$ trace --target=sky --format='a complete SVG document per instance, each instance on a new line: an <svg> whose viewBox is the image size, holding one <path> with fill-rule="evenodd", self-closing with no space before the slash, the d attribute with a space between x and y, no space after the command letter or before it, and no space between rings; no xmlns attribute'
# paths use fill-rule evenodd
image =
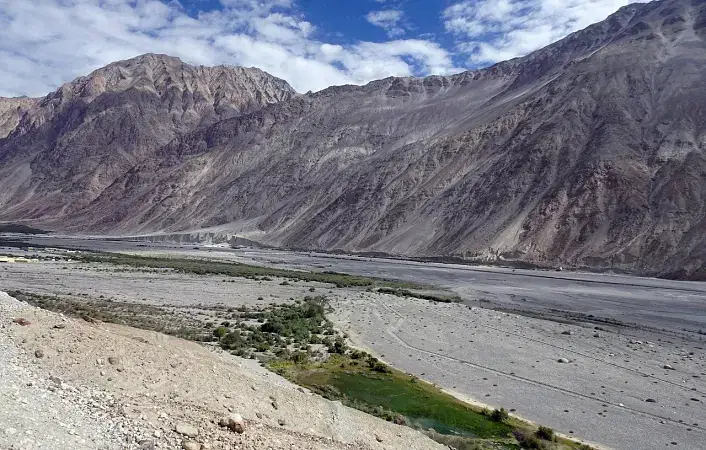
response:
<svg viewBox="0 0 706 450"><path fill-rule="evenodd" d="M112 62L147 53L163 53L179 57L189 64L255 66L286 80L299 92L317 91L332 85L359 84L390 76L445 75L482 67L529 53L606 17L634 0L0 0L0 96L44 96L62 84Z"/></svg>

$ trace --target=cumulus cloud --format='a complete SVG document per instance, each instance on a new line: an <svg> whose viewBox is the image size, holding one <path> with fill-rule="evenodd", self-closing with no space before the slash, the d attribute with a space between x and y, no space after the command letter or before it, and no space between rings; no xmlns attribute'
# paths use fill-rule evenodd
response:
<svg viewBox="0 0 706 450"><path fill-rule="evenodd" d="M470 64L492 63L524 55L558 40L571 33L604 19L619 8L637 0L463 0L448 7L441 13L446 30L457 36L459 50L469 55Z"/></svg>
<svg viewBox="0 0 706 450"><path fill-rule="evenodd" d="M386 10L372 11L367 14L366 18L368 22L376 26L384 29L387 33L389 37L394 37L403 35L405 31L401 25L404 15L403 11L395 9L388 9Z"/></svg>
<svg viewBox="0 0 706 450"><path fill-rule="evenodd" d="M63 83L116 60L126 59L144 53L164 53L180 57L188 63L209 65L228 64L258 67L290 82L298 91L319 90L330 85L352 83L358 84L391 75L400 76L452 73L456 71L449 53L435 42L417 39L394 40L379 43L355 42L349 45L331 44L318 38L316 27L302 16L293 0L221 0L222 9L189 14L178 1L140 0L24 0L7 2L0 11L0 96L26 95L35 96L44 95Z"/></svg>

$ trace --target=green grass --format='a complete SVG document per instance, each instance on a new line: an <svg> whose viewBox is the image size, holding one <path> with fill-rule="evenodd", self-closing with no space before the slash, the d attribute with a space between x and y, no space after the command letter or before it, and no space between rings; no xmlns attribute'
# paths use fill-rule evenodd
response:
<svg viewBox="0 0 706 450"><path fill-rule="evenodd" d="M376 372L361 360L354 360L347 356L335 355L325 362L306 365L297 365L290 362L274 361L269 364L272 370L331 399L340 400L345 404L380 416L389 420L398 415L404 416L408 424L424 429L432 428L439 433L481 438L507 439L513 429L509 424L495 422L478 410L445 393L434 386L391 368L385 373Z"/></svg>
<svg viewBox="0 0 706 450"><path fill-rule="evenodd" d="M197 259L149 257L114 253L84 253L75 258L87 263L104 263L144 268L159 268L172 269L180 272L204 275L208 274L256 279L264 279L272 277L284 278L295 281L318 282L332 284L338 287L369 287L382 286L398 288L413 287L413 284L391 280L351 275L328 271L320 272L309 272L265 267L229 262L222 262Z"/></svg>
<svg viewBox="0 0 706 450"><path fill-rule="evenodd" d="M491 421L484 415L426 383L420 382L410 382L411 378L398 373L386 374L370 374L358 372L339 373L332 377L331 384L349 398L386 409L405 416L413 423L423 424L442 434L461 434L484 438L507 437L512 428L508 425Z"/></svg>
<svg viewBox="0 0 706 450"><path fill-rule="evenodd" d="M537 427L521 420L511 417L501 421L493 421L491 412L466 403L444 392L435 386L390 367L384 372L379 372L363 357L353 357L354 352L343 355L333 355L326 361L297 364L290 361L276 360L268 362L267 368L331 400L339 400L345 405L397 423L403 423L423 431L438 442L451 445L458 449L519 449L516 435L534 436ZM570 440L557 438L553 442L541 441L541 448L545 450L563 450L591 448ZM377 361L372 356L367 359Z"/></svg>

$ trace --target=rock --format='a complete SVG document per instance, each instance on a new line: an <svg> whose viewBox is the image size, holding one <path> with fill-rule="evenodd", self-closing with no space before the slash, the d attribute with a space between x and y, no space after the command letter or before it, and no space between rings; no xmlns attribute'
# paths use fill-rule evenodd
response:
<svg viewBox="0 0 706 450"><path fill-rule="evenodd" d="M383 442L383 439L377 434L375 434L375 438L377 442Z"/></svg>
<svg viewBox="0 0 706 450"><path fill-rule="evenodd" d="M31 324L32 323L28 320L22 317L18 317L20 318L16 318L12 321L15 323L22 326L27 326Z"/></svg>
<svg viewBox="0 0 706 450"><path fill-rule="evenodd" d="M120 360L119 358L114 356L111 356L107 358L109 364L114 365L115 365L119 364Z"/></svg>
<svg viewBox="0 0 706 450"><path fill-rule="evenodd" d="M149 439L145 439L138 442L139 448L141 450L154 450L155 448L155 442Z"/></svg>
<svg viewBox="0 0 706 450"><path fill-rule="evenodd" d="M52 327L55 329L65 329L66 327L67 326L63 323L59 323L61 324L57 324Z"/></svg>
<svg viewBox="0 0 706 450"><path fill-rule="evenodd" d="M663 369L670 370L675 370L671 365L667 364L665 364L664 366L663 364Z"/></svg>
<svg viewBox="0 0 706 450"><path fill-rule="evenodd" d="M647 398L645 401L649 403L656 403L656 400L651 398Z"/></svg>
<svg viewBox="0 0 706 450"><path fill-rule="evenodd" d="M278 423L280 426L284 426L286 425L286 421L284 419L280 418L279 420L278 418Z"/></svg>
<svg viewBox="0 0 706 450"><path fill-rule="evenodd" d="M38 358L42 358L44 357L44 353L43 350L39 349L35 351L35 357Z"/></svg>
<svg viewBox="0 0 706 450"><path fill-rule="evenodd" d="M244 420L240 414L230 414L230 415L219 420L219 425L222 427L227 427L232 431L241 434L245 431L246 425Z"/></svg>
<svg viewBox="0 0 706 450"><path fill-rule="evenodd" d="M278 405L276 401L272 401L271 406L272 404L272 407L276 410L278 409Z"/></svg>
<svg viewBox="0 0 706 450"><path fill-rule="evenodd" d="M600 334L599 333L595 333L594 332L593 337L596 338L600 337Z"/></svg>
<svg viewBox="0 0 706 450"><path fill-rule="evenodd" d="M564 358L560 358L556 361L559 363L561 363L565 364L571 362L568 359Z"/></svg>
<svg viewBox="0 0 706 450"><path fill-rule="evenodd" d="M189 424L183 423L178 423L175 428L175 431L180 434L183 435L190 437L196 437L198 434L198 429L195 427Z"/></svg>
<svg viewBox="0 0 706 450"><path fill-rule="evenodd" d="M198 442L190 440L184 440L182 443L181 448L184 450L201 450L201 444Z"/></svg>
<svg viewBox="0 0 706 450"><path fill-rule="evenodd" d="M563 335L572 335L573 333L573 332L569 330L566 330L561 333Z"/></svg>

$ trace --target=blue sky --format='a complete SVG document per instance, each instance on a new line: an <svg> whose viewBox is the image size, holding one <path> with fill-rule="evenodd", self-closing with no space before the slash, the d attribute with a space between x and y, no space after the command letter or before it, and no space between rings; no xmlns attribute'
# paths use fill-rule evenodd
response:
<svg viewBox="0 0 706 450"><path fill-rule="evenodd" d="M150 52L171 54L191 64L256 66L288 81L301 93L340 84L360 84L388 76L407 76L444 75L485 66L533 51L600 20L634 0L21 0L0 2L0 96L44 95L64 83L114 61Z"/></svg>

